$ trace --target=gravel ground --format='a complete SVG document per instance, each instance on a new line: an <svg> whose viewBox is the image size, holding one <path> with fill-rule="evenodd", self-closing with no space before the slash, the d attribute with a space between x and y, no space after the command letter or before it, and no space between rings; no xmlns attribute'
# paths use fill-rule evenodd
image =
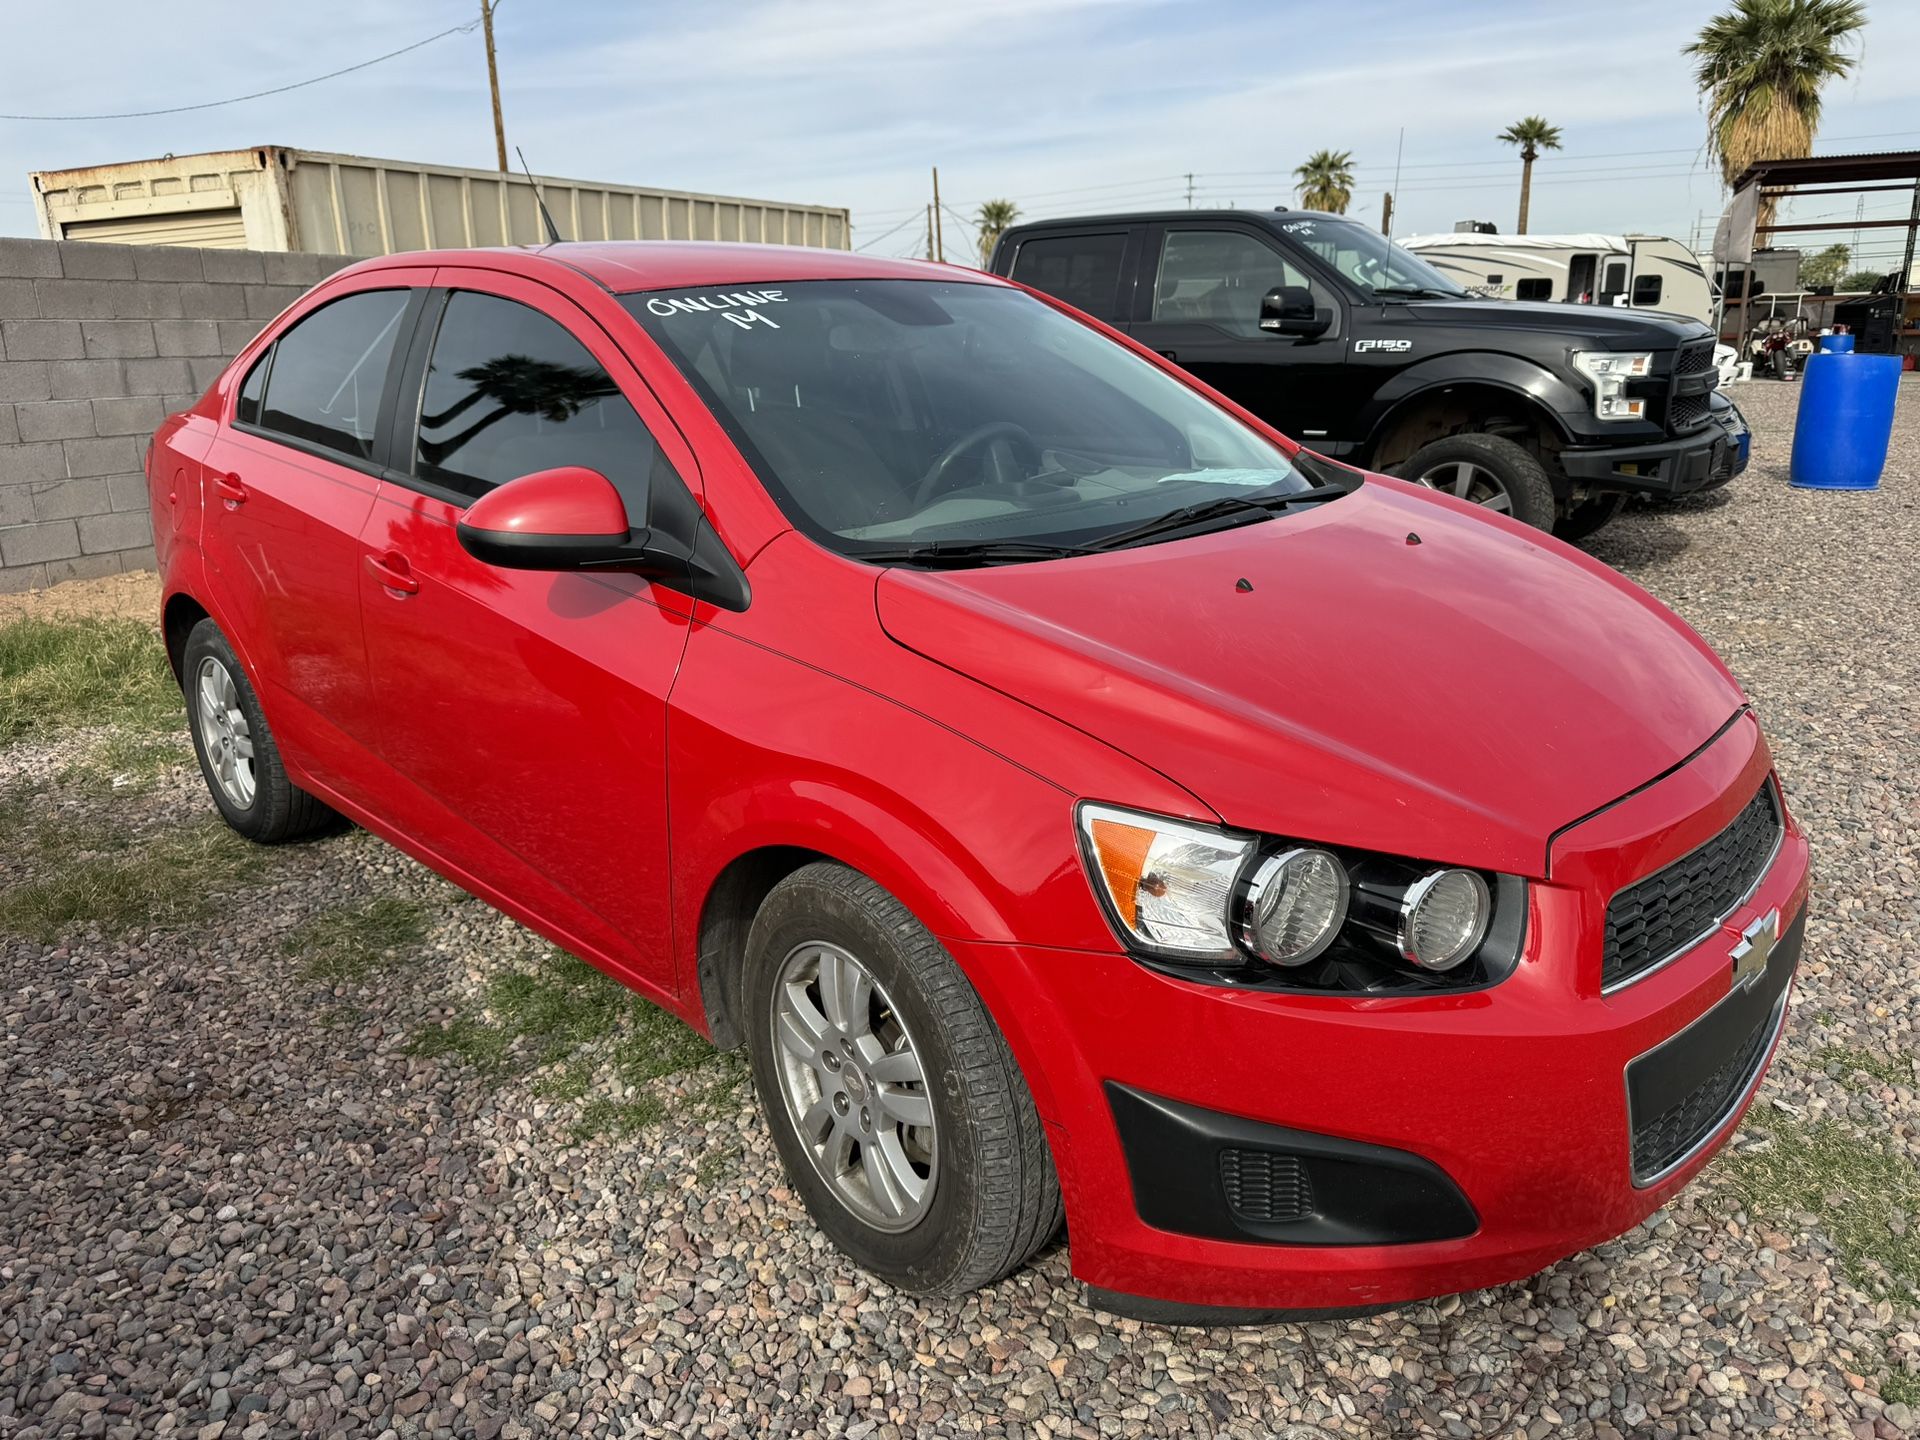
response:
<svg viewBox="0 0 1920 1440"><path fill-rule="evenodd" d="M788 1189L744 1088L712 1085L713 1067L642 1082L653 1120L635 1133L582 1131L580 1100L535 1077L418 1053L417 1036L478 1009L490 980L540 951L526 934L362 833L346 833L252 862L214 923L109 938L81 931L52 946L1 936L0 1437L368 1435L931 1436L1273 1436L1298 1423L1341 1435L1898 1435L1912 1432L1920 1387L1911 1276L1897 1276L1915 1191L1914 985L1920 761L1914 608L1920 576L1920 387L1907 382L1891 469L1878 495L1804 494L1784 485L1794 388L1757 382L1738 392L1759 432L1755 467L1722 498L1629 512L1592 549L1673 604L1721 650L1756 699L1817 861L1812 930L1789 1040L1733 1153L1643 1228L1523 1283L1348 1324L1204 1331L1143 1326L1084 1309L1061 1245L993 1290L955 1302L922 1302L873 1283L830 1251ZM103 788L59 779L80 739L0 750L0 788L42 787L0 826L99 821L157 836L205 814L197 776L181 765ZM1893 1194L1863 1240L1856 1196L1821 1194L1766 1210L1746 1178L1823 1123L1847 1151L1884 1147ZM285 944L311 918L380 897L413 903L425 931L372 973L319 976ZM31 872L35 857L14 842L0 848L0 887ZM602 1070L591 1095L634 1101Z"/></svg>

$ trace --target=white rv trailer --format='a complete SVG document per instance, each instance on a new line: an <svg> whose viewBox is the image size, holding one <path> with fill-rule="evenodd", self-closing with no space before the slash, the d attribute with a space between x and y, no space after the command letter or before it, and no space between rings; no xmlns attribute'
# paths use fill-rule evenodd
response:
<svg viewBox="0 0 1920 1440"><path fill-rule="evenodd" d="M1715 286L1700 260L1686 245L1674 239L1650 235L1565 234L1561 235L1453 233L1412 237L1398 242L1473 292L1499 298L1617 305L1684 315L1715 325Z"/></svg>

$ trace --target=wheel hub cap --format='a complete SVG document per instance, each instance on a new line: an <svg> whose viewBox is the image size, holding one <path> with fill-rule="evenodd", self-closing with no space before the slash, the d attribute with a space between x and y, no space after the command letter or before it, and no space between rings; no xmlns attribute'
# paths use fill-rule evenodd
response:
<svg viewBox="0 0 1920 1440"><path fill-rule="evenodd" d="M839 1200L867 1224L886 1231L902 1231L920 1222L930 1206L938 1174L934 1118L919 1051L888 996L861 961L837 945L814 941L794 948L782 962L774 988L771 1021L783 1108L817 1170Z"/></svg>
<svg viewBox="0 0 1920 1440"><path fill-rule="evenodd" d="M1490 471L1469 461L1455 461L1438 464L1416 478L1413 483L1447 493L1500 513L1512 513L1511 497L1504 484Z"/></svg>
<svg viewBox="0 0 1920 1440"><path fill-rule="evenodd" d="M198 731L211 775L223 796L238 809L250 809L258 789L250 727L240 703L236 683L228 668L216 656L203 657L196 669L194 703Z"/></svg>

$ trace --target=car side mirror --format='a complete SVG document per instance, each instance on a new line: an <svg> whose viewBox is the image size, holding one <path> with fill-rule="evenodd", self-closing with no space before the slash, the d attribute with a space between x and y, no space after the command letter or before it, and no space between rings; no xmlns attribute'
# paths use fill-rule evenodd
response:
<svg viewBox="0 0 1920 1440"><path fill-rule="evenodd" d="M458 521L457 534L463 548L480 561L503 568L548 571L621 570L644 574L667 573L668 563L649 549L649 531L633 530L621 495L604 475L586 467L564 466L527 474L501 485L477 499Z"/></svg>
<svg viewBox="0 0 1920 1440"><path fill-rule="evenodd" d="M1260 309L1259 328L1269 333L1313 339L1324 333L1332 326L1331 310L1316 307L1312 291L1304 286L1282 285L1269 290L1263 298Z"/></svg>

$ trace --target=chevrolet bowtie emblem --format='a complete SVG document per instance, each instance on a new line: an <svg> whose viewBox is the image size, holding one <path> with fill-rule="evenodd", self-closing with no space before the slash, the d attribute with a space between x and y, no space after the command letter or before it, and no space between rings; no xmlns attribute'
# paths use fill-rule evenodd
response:
<svg viewBox="0 0 1920 1440"><path fill-rule="evenodd" d="M1742 932L1741 939L1731 951L1733 989L1745 986L1765 973L1773 949L1779 938L1780 917L1777 908L1758 918Z"/></svg>

